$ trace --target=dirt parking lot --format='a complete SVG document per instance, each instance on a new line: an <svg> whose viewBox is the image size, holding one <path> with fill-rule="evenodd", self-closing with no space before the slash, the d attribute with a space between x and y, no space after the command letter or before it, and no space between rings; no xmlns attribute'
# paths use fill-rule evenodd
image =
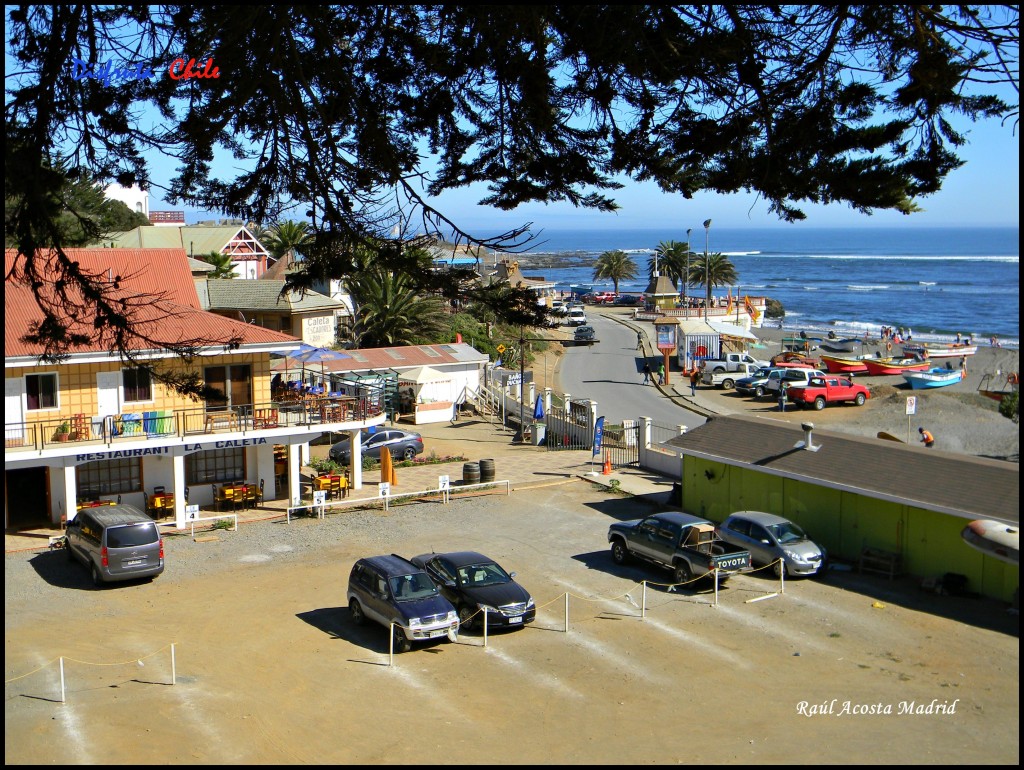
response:
<svg viewBox="0 0 1024 770"><path fill-rule="evenodd" d="M925 595L909 584L836 571L823 580L787 581L784 596L746 603L777 588L775 581L756 575L737 576L721 593L717 609L710 593L647 588L647 619L640 619L641 579L668 582L668 575L635 564L616 568L607 552L608 523L645 514L652 509L581 481L443 505L425 503L284 524L265 521L201 544L182 536L168 541L167 572L153 582L93 591L80 567L65 564L61 553L7 555L5 567L5 761L10 764L424 763L428 764L613 763L1011 763L1019 761L1019 647L1017 618L986 601ZM540 605L537 622L524 630L489 637L486 650L478 634L415 649L387 666L387 632L373 625L354 628L345 605L346 575L357 557L392 552L406 555L457 549L481 550L515 572ZM66 656L67 702L61 705L56 657ZM170 686L170 643L175 642L177 684ZM565 594L569 594L570 629L564 634Z"/></svg>

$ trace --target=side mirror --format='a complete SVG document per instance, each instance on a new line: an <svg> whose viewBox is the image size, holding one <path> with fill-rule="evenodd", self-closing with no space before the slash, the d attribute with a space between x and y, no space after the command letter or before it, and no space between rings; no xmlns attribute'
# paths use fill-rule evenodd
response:
<svg viewBox="0 0 1024 770"><path fill-rule="evenodd" d="M516 572L510 572L509 574L510 578L515 578L517 574Z"/></svg>

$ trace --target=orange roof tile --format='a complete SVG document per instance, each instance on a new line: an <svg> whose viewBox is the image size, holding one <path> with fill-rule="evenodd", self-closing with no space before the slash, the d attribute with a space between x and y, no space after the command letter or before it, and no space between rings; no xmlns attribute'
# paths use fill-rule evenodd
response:
<svg viewBox="0 0 1024 770"><path fill-rule="evenodd" d="M241 344L260 344L298 341L294 337L206 312L200 308L184 249L66 249L67 255L85 271L98 276L120 277L119 286L112 293L113 297L123 300L137 332L152 339L173 344L219 345L235 339ZM5 251L5 356L38 356L44 352L41 346L22 342L21 337L44 316L23 276L24 262L14 248ZM72 333L86 334L94 338L94 342L68 352L106 352L109 347L106 340L95 337L91 319L76 319L69 325ZM55 274L54 254L47 254L46 270ZM50 283L42 289L47 296L54 296L55 287ZM147 347L140 341L132 347L141 350Z"/></svg>

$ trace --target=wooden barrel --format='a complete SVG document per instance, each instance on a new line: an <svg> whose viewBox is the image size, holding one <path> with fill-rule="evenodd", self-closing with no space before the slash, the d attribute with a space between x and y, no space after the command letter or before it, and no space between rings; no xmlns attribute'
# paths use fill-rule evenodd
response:
<svg viewBox="0 0 1024 770"><path fill-rule="evenodd" d="M495 480L495 466L494 459L482 459L479 461L480 477L480 482L490 482Z"/></svg>
<svg viewBox="0 0 1024 770"><path fill-rule="evenodd" d="M480 483L481 477L480 464L477 462L466 462L463 467L463 484L473 484Z"/></svg>

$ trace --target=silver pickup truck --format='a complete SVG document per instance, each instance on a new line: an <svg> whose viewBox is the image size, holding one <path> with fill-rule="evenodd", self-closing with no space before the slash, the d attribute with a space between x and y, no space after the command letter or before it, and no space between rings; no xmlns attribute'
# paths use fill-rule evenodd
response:
<svg viewBox="0 0 1024 770"><path fill-rule="evenodd" d="M719 583L724 582L730 575L751 569L752 560L749 552L720 539L713 523L695 516L677 512L660 512L642 519L613 523L609 528L608 534L613 562L623 564L632 556L672 570L674 583L684 583L717 569Z"/></svg>

